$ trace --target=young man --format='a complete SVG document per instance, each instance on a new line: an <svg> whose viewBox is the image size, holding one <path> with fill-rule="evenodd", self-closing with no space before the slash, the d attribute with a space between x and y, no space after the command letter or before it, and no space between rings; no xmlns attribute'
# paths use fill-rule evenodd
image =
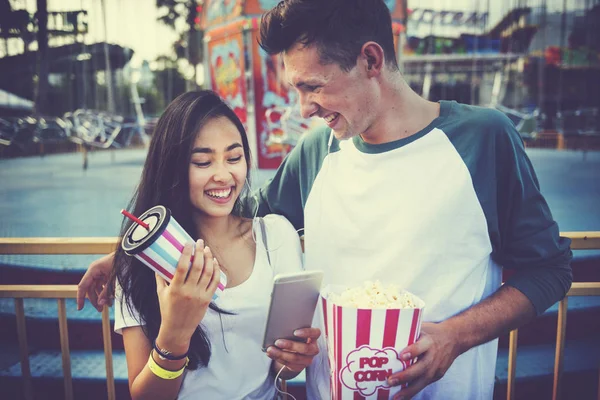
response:
<svg viewBox="0 0 600 400"><path fill-rule="evenodd" d="M283 55L287 77L298 93L303 117L322 117L329 128L307 134L284 161L271 182L260 191L260 214L280 213L305 232L305 267L325 270L325 283L353 285L377 279L395 283L421 297L427 305L420 340L402 351L402 358L419 360L404 371L388 377L391 385L410 384L398 394L403 398L436 399L492 399L498 336L531 320L564 296L571 284L569 239L560 237L519 136L511 122L497 111L448 102L431 103L417 96L405 82L396 64L390 16L383 0L295 0L282 2L262 18L261 45L268 53ZM327 353L322 350L307 375L308 396L312 399L330 398ZM111 263L101 261L88 271L80 286L80 306L87 291L96 304L94 278L103 283L102 275ZM501 287L502 267L515 271Z"/></svg>
<svg viewBox="0 0 600 400"><path fill-rule="evenodd" d="M286 0L265 15L261 24L261 46L270 54L282 54L289 83L297 89L303 117L322 117L329 128L322 132L309 133L287 157L268 186L261 191L261 215L270 212L282 214L305 233L305 267L325 270L325 283L359 285L366 280L380 279L398 284L422 298L427 306L420 339L401 353L407 359L418 357L418 362L389 378L390 384L410 384L399 396L432 399L492 399L498 336L520 326L562 298L571 286L569 239L562 238L546 204L518 133L507 117L497 111L449 102L432 103L417 96L403 79L396 62L389 10L381 0ZM315 362L308 378L309 398L329 397L327 361ZM516 271L501 288L502 267Z"/></svg>

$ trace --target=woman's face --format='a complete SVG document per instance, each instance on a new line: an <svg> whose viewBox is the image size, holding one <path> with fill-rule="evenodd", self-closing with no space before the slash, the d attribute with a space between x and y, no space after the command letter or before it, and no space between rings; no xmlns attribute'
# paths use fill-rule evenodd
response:
<svg viewBox="0 0 600 400"><path fill-rule="evenodd" d="M204 217L224 217L230 214L243 188L247 173L247 163L244 152L241 135L236 126L227 117L218 117L212 119L205 124L198 133L194 142L189 167L190 200L195 214Z"/></svg>

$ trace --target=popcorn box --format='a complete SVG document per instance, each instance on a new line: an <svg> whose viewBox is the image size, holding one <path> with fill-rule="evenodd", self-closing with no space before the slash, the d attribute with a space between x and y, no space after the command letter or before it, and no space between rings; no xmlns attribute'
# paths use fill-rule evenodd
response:
<svg viewBox="0 0 600 400"><path fill-rule="evenodd" d="M413 362L400 360L399 355L404 348L418 339L420 333L421 321L424 309L424 302L412 294L404 292L412 298L416 308L361 308L337 305L329 299L329 294L342 292L346 287L335 285L329 285L321 291L324 321L331 375L331 398L335 400L352 399L390 399L401 390L402 386L390 387L386 380L391 374L404 370Z"/></svg>
<svg viewBox="0 0 600 400"><path fill-rule="evenodd" d="M170 210L163 206L159 205L149 209L138 218L148 225L149 230L136 223L132 224L124 236L121 244L126 254L134 257L156 272L167 281L171 282L185 244L194 242L190 235L186 232L172 216ZM222 293L227 283L227 276L221 270L220 282L212 300L216 300ZM194 255L191 260L193 263Z"/></svg>

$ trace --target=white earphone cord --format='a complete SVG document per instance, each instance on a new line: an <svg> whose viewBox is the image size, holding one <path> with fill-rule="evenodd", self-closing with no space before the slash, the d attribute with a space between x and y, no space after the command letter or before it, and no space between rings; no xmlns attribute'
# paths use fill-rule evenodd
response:
<svg viewBox="0 0 600 400"><path fill-rule="evenodd" d="M251 197L254 201L255 206L254 209L252 221L256 220L258 213L259 206L258 195L252 189L247 179L246 180L246 184L248 187L248 191ZM283 246L283 242L280 245L273 248L269 247L270 248L265 250L270 253L277 250ZM258 244L255 231L252 228L252 238L255 243ZM304 227L296 230L297 233L300 234L300 232L304 230Z"/></svg>
<svg viewBox="0 0 600 400"><path fill-rule="evenodd" d="M254 201L255 205L253 216L253 221L255 220L258 214L259 205L258 194L254 192L247 178L246 179L246 184L248 188L248 191ZM327 149L327 155L331 154L331 148L334 138L333 130L329 136L328 140ZM273 248L270 246L266 251L270 252L278 250L279 248L283 246L283 242L280 245ZM256 236L253 228L252 230L252 237L254 242L257 243ZM327 175L329 167L328 161L323 174ZM304 227L296 230L299 235L301 231L304 231ZM320 196L320 202L322 195L322 190Z"/></svg>

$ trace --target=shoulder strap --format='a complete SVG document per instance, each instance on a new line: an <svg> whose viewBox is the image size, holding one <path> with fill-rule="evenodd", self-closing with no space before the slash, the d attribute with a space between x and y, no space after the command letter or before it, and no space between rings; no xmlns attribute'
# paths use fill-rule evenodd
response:
<svg viewBox="0 0 600 400"><path fill-rule="evenodd" d="M264 220L263 218L259 218L259 222L261 230L261 234L264 246L265 247L268 260L269 264L272 267L270 256L270 254L267 242L266 231Z"/></svg>

